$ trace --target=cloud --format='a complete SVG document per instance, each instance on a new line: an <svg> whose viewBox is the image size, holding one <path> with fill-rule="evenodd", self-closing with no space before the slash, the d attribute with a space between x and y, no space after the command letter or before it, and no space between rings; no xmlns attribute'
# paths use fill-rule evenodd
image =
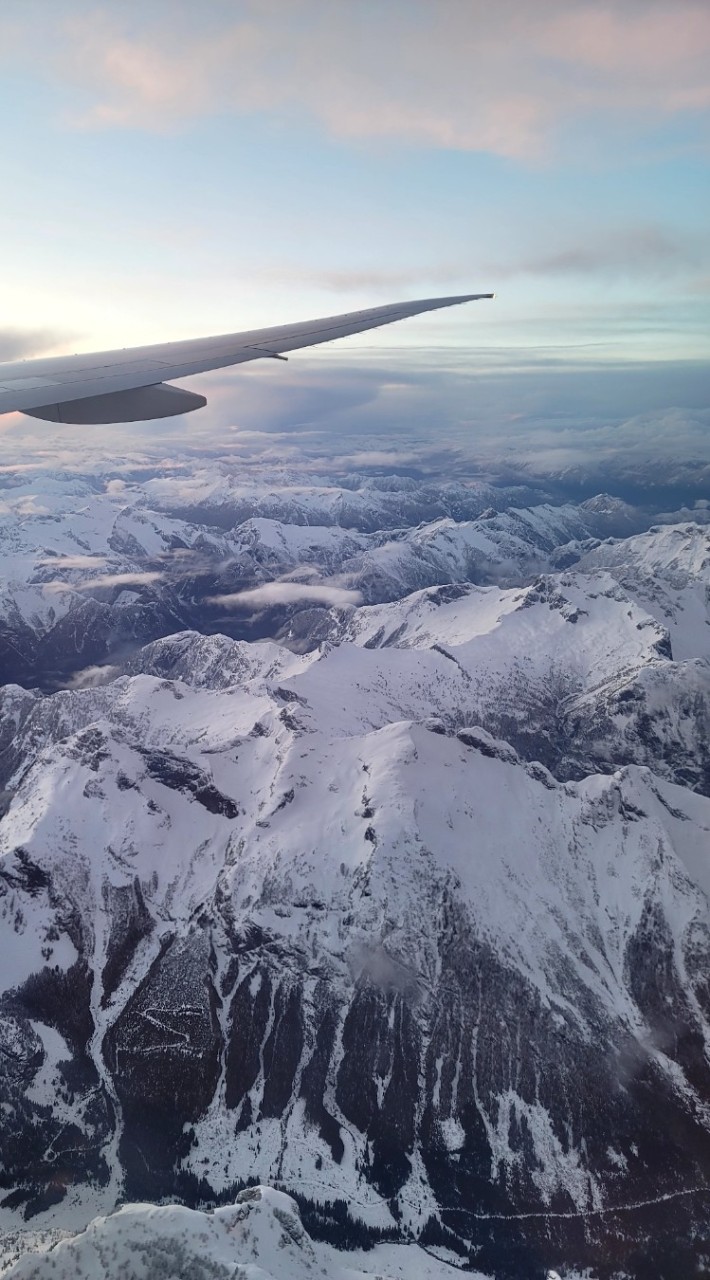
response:
<svg viewBox="0 0 710 1280"><path fill-rule="evenodd" d="M608 275L618 277L660 277L680 273L695 273L705 264L710 263L710 244L707 239L699 240L652 225L610 228L605 234L581 243L573 243L552 253L547 253L511 264L492 265L486 270L495 281L525 275L546 277L553 276Z"/></svg>
<svg viewBox="0 0 710 1280"><path fill-rule="evenodd" d="M143 571L141 572L128 572L100 575L81 585L80 589L91 589L97 587L132 586L150 585L162 579L164 575L160 572L154 571Z"/></svg>
<svg viewBox="0 0 710 1280"><path fill-rule="evenodd" d="M3 513L11 514L15 517L24 518L42 517L51 514L50 508L38 499L37 495L29 494L17 499L6 499L2 504Z"/></svg>
<svg viewBox="0 0 710 1280"><path fill-rule="evenodd" d="M86 569L97 568L106 563L106 556L84 554L62 555L44 557L37 562L38 566L65 570L70 569Z"/></svg>
<svg viewBox="0 0 710 1280"><path fill-rule="evenodd" d="M34 461L32 462L13 462L0 465L0 477L4 474L22 474L33 471L41 471L46 469L46 464L40 461Z"/></svg>
<svg viewBox="0 0 710 1280"><path fill-rule="evenodd" d="M427 452L412 451L382 450L373 449L356 451L355 453L343 455L339 462L344 466L355 469L386 468L407 468L413 466L419 466L427 457Z"/></svg>
<svg viewBox="0 0 710 1280"><path fill-rule="evenodd" d="M699 56L710 47L710 17L706 6L698 3L641 5L610 3L603 6L586 4L560 13L551 22L545 35L548 53L575 65L589 68L607 75L625 74L630 68L637 83L653 83L660 76L667 80L681 76L691 68L698 68ZM710 105L710 84L706 81L693 85L675 85L669 105L673 108L678 97L684 105Z"/></svg>
<svg viewBox="0 0 710 1280"><path fill-rule="evenodd" d="M65 687L71 690L76 690L97 687L111 682L120 672L120 667L107 664L89 666L73 674Z"/></svg>
<svg viewBox="0 0 710 1280"><path fill-rule="evenodd" d="M324 423L331 424L341 412L356 410L379 395L379 380L355 371L348 377L342 369L333 381L319 368L316 372L300 361L279 371L281 376L274 377L272 370L253 365L247 372L216 375L207 393L209 409L222 417L227 410L230 423L241 428L239 440L246 443L249 431L283 433L286 437L312 429L321 430Z"/></svg>
<svg viewBox="0 0 710 1280"><path fill-rule="evenodd" d="M337 139L405 142L426 147L490 152L523 161L542 157L571 120L620 111L642 131L654 120L710 106L707 66L710 55L710 9L696 0L610 0L604 6L585 0L570 6L569 0L465 0L392 0L377 6L304 0L246 0L238 7L218 5L203 9L175 0L164 13L161 5L94 8L45 23L40 33L58 76L71 78L83 97L73 121L84 128L175 129L199 116L227 112L313 121ZM37 28L33 23L32 44L37 47Z"/></svg>
<svg viewBox="0 0 710 1280"><path fill-rule="evenodd" d="M679 476L681 483L687 483L695 471L695 481L701 486L710 479L710 408L693 412L677 407L640 413L619 421L600 421L588 423L582 429L572 421L560 425L540 423L528 427L528 440L518 440L515 456L531 475L565 475L568 479L615 470L629 481L635 477L644 483L656 486L672 485Z"/></svg>
<svg viewBox="0 0 710 1280"><path fill-rule="evenodd" d="M239 609L254 610L275 606L306 602L332 607L356 606L362 603L361 592L325 584L286 582L273 582L249 590L210 597L208 602L230 610Z"/></svg>
<svg viewBox="0 0 710 1280"><path fill-rule="evenodd" d="M0 361L13 361L42 355L65 343L67 336L47 330L26 330L10 328L1 328L0 333Z"/></svg>
<svg viewBox="0 0 710 1280"><path fill-rule="evenodd" d="M492 291L504 281L527 276L549 278L604 276L617 279L645 278L655 280L681 275L693 293L704 294L710 290L710 236L687 233L665 226L646 222L638 224L623 223L594 231L584 238L569 239L560 246L559 228L555 228L550 248L540 247L536 254L514 261L486 261L479 252L456 261L446 260L434 265L421 263L398 269L381 268L335 269L294 269L286 264L255 268L254 279L271 284L296 283L304 287L342 294L367 292L392 297L396 291L423 290L431 286L440 292L449 285L462 292L473 287ZM487 308L483 318L488 328L494 318Z"/></svg>
<svg viewBox="0 0 710 1280"><path fill-rule="evenodd" d="M60 582L59 579L53 582L47 582L47 590L58 591L91 591L112 586L149 586L154 582L158 582L165 576L161 573L145 571L147 572L109 573L101 573L96 577L91 577L82 582Z"/></svg>

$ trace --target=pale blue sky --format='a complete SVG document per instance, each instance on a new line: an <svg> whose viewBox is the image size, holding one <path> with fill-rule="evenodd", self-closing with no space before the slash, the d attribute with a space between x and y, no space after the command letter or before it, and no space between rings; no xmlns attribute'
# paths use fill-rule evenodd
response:
<svg viewBox="0 0 710 1280"><path fill-rule="evenodd" d="M137 344L276 323L411 297L494 289L497 301L420 319L337 348L339 361L384 359L393 350L443 368L457 349L472 372L558 357L571 363L673 365L666 403L678 403L678 361L707 358L710 311L710 5L700 0L413 0L140 0L4 0L0 10L0 93L2 174L0 356ZM659 380L653 379L657 408L666 408ZM695 363L692 400L702 400Z"/></svg>

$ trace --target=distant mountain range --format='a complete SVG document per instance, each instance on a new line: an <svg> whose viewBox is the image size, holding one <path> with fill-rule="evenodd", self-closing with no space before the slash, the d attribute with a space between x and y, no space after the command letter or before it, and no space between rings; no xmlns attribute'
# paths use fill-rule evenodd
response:
<svg viewBox="0 0 710 1280"><path fill-rule="evenodd" d="M187 628L251 639L278 636L287 626L306 584L356 591L365 604L394 600L423 587L450 582L524 582L534 573L574 562L585 540L640 531L648 525L647 515L605 496L579 505L520 507L531 491L449 483L421 485L394 477L364 480L356 488L307 483L296 473L240 485L216 468L188 480L156 476L131 483L91 477L17 476L0 491L0 681L56 689L90 667L123 660L132 650L153 639ZM280 586L270 602L226 610L218 598L274 583Z"/></svg>

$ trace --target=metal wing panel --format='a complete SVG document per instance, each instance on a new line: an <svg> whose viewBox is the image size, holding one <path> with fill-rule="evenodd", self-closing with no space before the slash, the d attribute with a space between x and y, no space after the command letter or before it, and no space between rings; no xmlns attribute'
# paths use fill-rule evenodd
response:
<svg viewBox="0 0 710 1280"><path fill-rule="evenodd" d="M0 364L0 414L126 391L311 346L365 331L425 312L493 296L489 294L474 294L406 302L288 325L277 326L227 335L75 356L46 358Z"/></svg>

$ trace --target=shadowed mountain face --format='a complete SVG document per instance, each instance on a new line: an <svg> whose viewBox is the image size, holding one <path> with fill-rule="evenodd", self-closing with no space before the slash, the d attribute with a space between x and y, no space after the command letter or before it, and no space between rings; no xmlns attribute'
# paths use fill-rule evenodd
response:
<svg viewBox="0 0 710 1280"><path fill-rule="evenodd" d="M604 1276L701 1275L708 1242L710 947L710 634L707 592L708 530L687 522L601 543L589 524L610 512L600 503L445 521L380 539L334 525L316 531L255 518L235 532L255 582L301 579L306 566L379 602L347 609L305 602L286 622L286 644L183 631L147 643L92 686L44 694L8 684L0 694L0 911L3 934L0 1088L8 1122L1 1134L2 1226L79 1224L125 1199L225 1203L252 1177L298 1194L308 1220L342 1240L380 1231L454 1250L486 1275L538 1276L563 1263ZM111 608L134 608L126 594L155 588L123 581ZM412 592L414 566L438 579ZM224 535L202 528L200 548ZM153 553L166 533L152 523Z"/></svg>

